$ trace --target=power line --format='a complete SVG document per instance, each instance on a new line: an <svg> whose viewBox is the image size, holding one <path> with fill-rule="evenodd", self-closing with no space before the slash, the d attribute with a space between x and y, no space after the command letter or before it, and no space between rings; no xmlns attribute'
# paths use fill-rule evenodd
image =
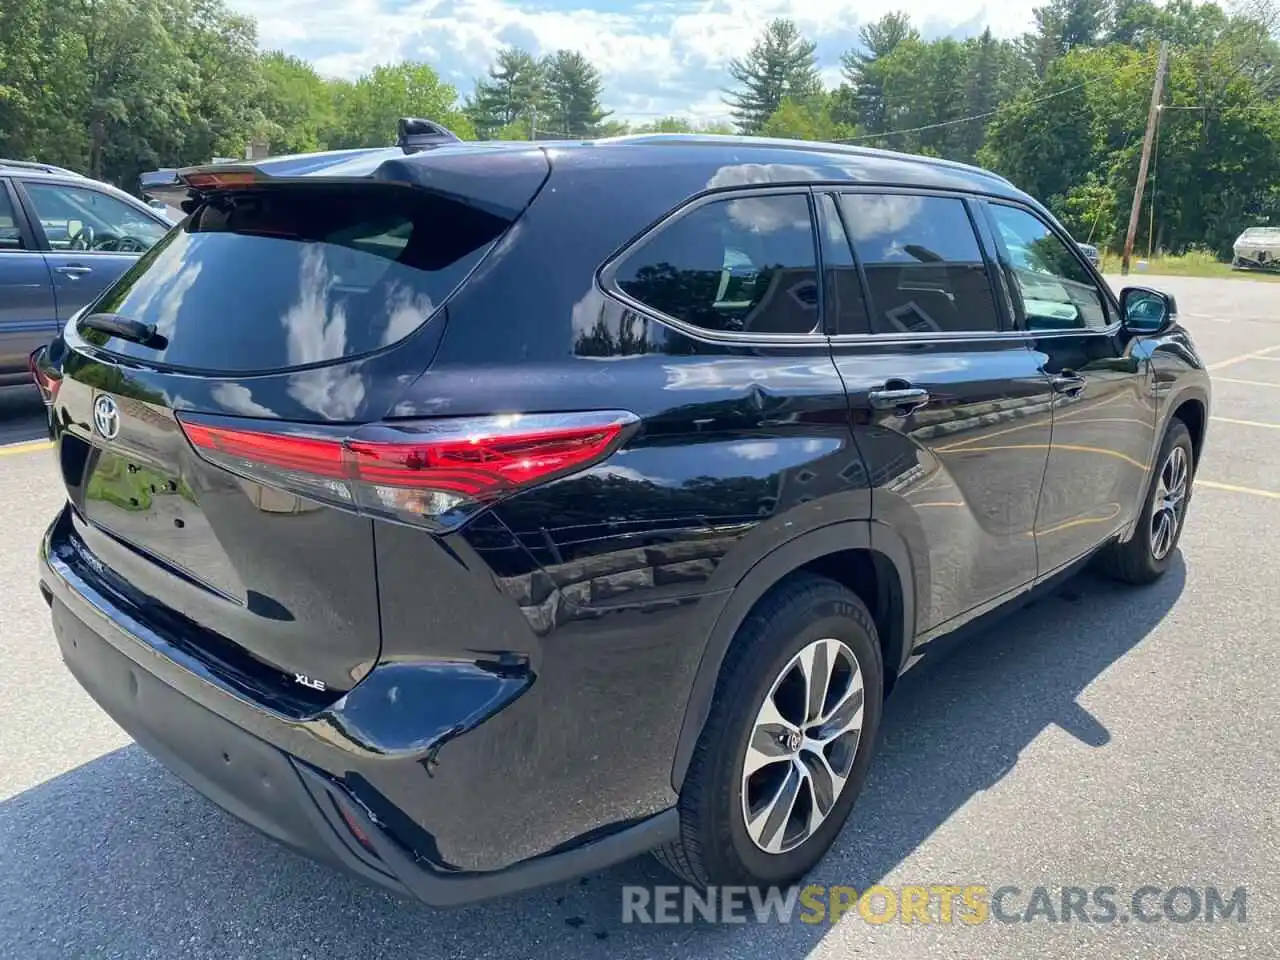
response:
<svg viewBox="0 0 1280 960"><path fill-rule="evenodd" d="M867 140L927 131L993 117L1000 113L998 109L979 114L925 125L917 127L839 139L833 142L844 143L855 143ZM1105 79L1110 79L1120 75L1129 70L1149 64L1155 59L1155 55L1148 55L1142 59L1103 76L1094 77L1047 95L1026 101L1021 105L1032 106L1055 99Z"/></svg>

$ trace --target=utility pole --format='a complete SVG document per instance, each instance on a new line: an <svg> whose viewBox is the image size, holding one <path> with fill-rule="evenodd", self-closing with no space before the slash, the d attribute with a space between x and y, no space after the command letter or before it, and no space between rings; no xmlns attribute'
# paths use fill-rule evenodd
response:
<svg viewBox="0 0 1280 960"><path fill-rule="evenodd" d="M1128 275L1149 164L1156 128L1158 121L1163 84L1167 67L1168 51L1168 41L1161 41L1147 124L1142 149L1139 169L1123 251L1121 270L1122 275Z"/></svg>

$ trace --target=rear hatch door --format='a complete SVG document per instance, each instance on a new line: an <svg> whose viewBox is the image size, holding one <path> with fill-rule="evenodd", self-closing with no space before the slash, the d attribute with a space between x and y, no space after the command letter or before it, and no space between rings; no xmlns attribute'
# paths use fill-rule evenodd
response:
<svg viewBox="0 0 1280 960"><path fill-rule="evenodd" d="M216 168L182 172L186 183L199 185L186 200L191 214L100 299L64 328L53 416L58 461L70 501L64 554L132 611L255 694L303 712L331 701L359 681L380 656L380 635L372 522L328 496L312 500L258 475L251 479L197 454L191 431L214 422L272 438L262 456L286 479L296 452L382 418L397 397L429 364L446 321L444 304L511 226L545 179L546 157L535 148L486 164L484 151L454 153L406 159L397 151L340 156L327 165L310 158L305 170Z"/></svg>

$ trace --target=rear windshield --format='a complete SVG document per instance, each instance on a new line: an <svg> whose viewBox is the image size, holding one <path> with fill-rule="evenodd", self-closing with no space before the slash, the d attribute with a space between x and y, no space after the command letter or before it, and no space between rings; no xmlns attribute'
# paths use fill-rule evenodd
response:
<svg viewBox="0 0 1280 960"><path fill-rule="evenodd" d="M506 220L453 199L415 189L372 184L322 185L281 185L218 196L202 206L139 261L92 309L151 324L163 340L147 346L84 328L83 338L109 351L173 367L209 372L239 373L288 369L356 356L396 343L424 324L510 224Z"/></svg>

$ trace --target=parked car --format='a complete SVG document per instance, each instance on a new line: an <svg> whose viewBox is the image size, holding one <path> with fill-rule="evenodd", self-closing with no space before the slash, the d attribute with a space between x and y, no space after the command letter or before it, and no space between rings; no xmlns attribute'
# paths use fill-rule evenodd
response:
<svg viewBox="0 0 1280 960"><path fill-rule="evenodd" d="M0 159L0 385L29 383L28 358L33 351L48 343L67 319L100 294L166 233L169 224L143 203L117 189L56 166Z"/></svg>
<svg viewBox="0 0 1280 960"><path fill-rule="evenodd" d="M938 637L1059 581L1088 561L1127 583L1153 582L1173 564L1209 417L1210 381L1169 295L1135 286L1113 295L1046 208L996 175L960 164L843 146L738 138L641 136L591 143L438 145L412 153L391 148L189 169L180 176L189 215L136 270L97 300L40 363L66 501L40 547L40 578L64 661L82 685L139 743L215 801L288 846L438 906L494 896L591 871L649 850L693 884L789 884L810 869L838 836L868 772L887 694Z"/></svg>
<svg viewBox="0 0 1280 960"><path fill-rule="evenodd" d="M1100 270L1101 264L1100 253L1097 247L1089 243L1076 241L1078 246L1092 265Z"/></svg>
<svg viewBox="0 0 1280 960"><path fill-rule="evenodd" d="M1232 267L1238 269L1257 269L1272 270L1280 268L1280 227L1251 227L1242 232L1233 245Z"/></svg>

